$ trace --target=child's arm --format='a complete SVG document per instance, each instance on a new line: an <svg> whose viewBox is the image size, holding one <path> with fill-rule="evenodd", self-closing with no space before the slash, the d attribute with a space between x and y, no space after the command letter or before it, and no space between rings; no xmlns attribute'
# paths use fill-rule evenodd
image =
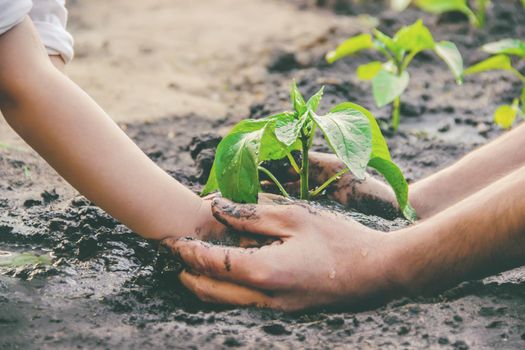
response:
<svg viewBox="0 0 525 350"><path fill-rule="evenodd" d="M21 23L0 37L0 108L9 124L70 183L83 194L116 218L145 237L158 239L170 236L193 235L203 236L221 229L211 215L209 203L201 199L155 165L124 133L88 95L52 65L30 20L27 18Z"/></svg>

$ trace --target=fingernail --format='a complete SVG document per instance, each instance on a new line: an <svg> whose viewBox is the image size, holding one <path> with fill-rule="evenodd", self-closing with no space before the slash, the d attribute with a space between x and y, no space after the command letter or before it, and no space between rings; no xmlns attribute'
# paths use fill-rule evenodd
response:
<svg viewBox="0 0 525 350"><path fill-rule="evenodd" d="M233 204L232 202L226 199L221 197L222 198L215 198L212 202L212 206L218 207L219 209L222 208L228 207L228 206Z"/></svg>

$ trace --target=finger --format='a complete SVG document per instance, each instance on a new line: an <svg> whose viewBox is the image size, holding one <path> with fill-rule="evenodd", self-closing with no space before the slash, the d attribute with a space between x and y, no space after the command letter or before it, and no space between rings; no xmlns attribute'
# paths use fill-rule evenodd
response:
<svg viewBox="0 0 525 350"><path fill-rule="evenodd" d="M204 200L208 201L212 201L213 199L221 197L221 196L220 192L213 192L215 193L211 193L201 198Z"/></svg>
<svg viewBox="0 0 525 350"><path fill-rule="evenodd" d="M313 184L317 185L321 185L331 177L346 167L335 155L325 153L315 152L309 152L309 175L311 180Z"/></svg>
<svg viewBox="0 0 525 350"><path fill-rule="evenodd" d="M289 195L299 197L300 191L300 182L298 181L294 181L296 182L288 182L283 184L283 186Z"/></svg>
<svg viewBox="0 0 525 350"><path fill-rule="evenodd" d="M239 238L239 246L242 248L258 248L276 243L276 242L280 244L282 242L280 239L266 236L247 234L243 233Z"/></svg>
<svg viewBox="0 0 525 350"><path fill-rule="evenodd" d="M206 276L218 279L232 281L236 283L263 289L272 289L272 276L269 274L274 270L270 265L273 260L269 255L269 248L271 247L273 255L279 247L269 246L261 248L252 248L248 249L233 247L227 247L214 245L197 240L185 239L174 240L168 239L162 242L182 259L190 269Z"/></svg>
<svg viewBox="0 0 525 350"><path fill-rule="evenodd" d="M207 276L191 274L184 270L179 277L183 285L198 297L201 301L212 303L245 306L255 306L261 308L278 308L277 302L266 294L255 289L240 285L207 277Z"/></svg>
<svg viewBox="0 0 525 350"><path fill-rule="evenodd" d="M221 198L215 199L212 203L212 213L216 219L225 225L237 231L244 231L255 234L266 235L284 238L292 235L295 227L299 224L298 211L296 205L274 205L264 204L260 205L248 204L237 204ZM286 204L290 204L290 201L284 200L280 203Z"/></svg>
<svg viewBox="0 0 525 350"><path fill-rule="evenodd" d="M260 193L258 196L258 204L291 204L295 203L292 200L282 196L282 195L270 193Z"/></svg>

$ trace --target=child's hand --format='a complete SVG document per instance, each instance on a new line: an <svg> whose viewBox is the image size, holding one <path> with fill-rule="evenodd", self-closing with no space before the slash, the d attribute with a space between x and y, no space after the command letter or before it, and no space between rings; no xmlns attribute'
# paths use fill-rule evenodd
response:
<svg viewBox="0 0 525 350"><path fill-rule="evenodd" d="M203 203L199 210L197 224L194 234L185 235L207 241L218 241L227 240L227 235L232 234L232 228L228 233L228 228L214 217L212 210L212 201L222 198L219 193L213 193L203 198ZM251 235L248 233L243 232L239 237L239 246L244 248L259 247L272 243L275 239L261 239L261 237L256 235ZM292 202L281 196L267 193L259 193L259 204L279 204ZM179 235L175 235L175 239L181 236ZM174 237L166 237L170 239Z"/></svg>

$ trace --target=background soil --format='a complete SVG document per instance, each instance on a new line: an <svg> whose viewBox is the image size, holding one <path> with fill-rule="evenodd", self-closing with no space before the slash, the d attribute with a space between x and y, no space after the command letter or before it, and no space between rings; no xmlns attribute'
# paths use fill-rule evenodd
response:
<svg viewBox="0 0 525 350"><path fill-rule="evenodd" d="M271 348L392 348L519 349L525 347L525 267L479 281L467 282L432 298L400 299L380 308L364 312L316 313L293 315L255 309L220 309L202 304L186 293L177 282L178 265L164 252L160 251L156 242L142 240L71 189L43 161L2 127L0 134L11 146L0 150L0 251L53 253L53 265L0 269L0 348L206 348L229 347ZM463 16L427 16L411 8L400 15L383 10L380 3L363 2L358 6L348 1L231 1L171 2L160 0L148 2L71 2L71 23L77 42L77 61L70 66L70 75L96 97L149 156L180 181L198 191L203 169L195 164L206 165L220 132L242 117L259 117L288 107L288 87L294 77L306 95L326 84L324 106L348 100L357 102L371 109L380 119L387 120L390 110L374 108L368 85L355 80L355 67L376 56L368 52L328 67L322 60L324 53L346 37L357 33L372 21L354 16L367 12L379 19L381 29L390 33L422 16L437 38L456 41L468 65L484 57L477 49L481 43L505 37L525 38L525 14L516 1L494 1L485 30L472 30ZM464 87L457 87L445 65L429 53L417 57L410 71L412 80L404 100L401 132L388 138L394 157L412 181L419 179L502 133L490 123L493 109L519 93L520 85L504 73L490 73L466 79ZM400 219L392 221L348 211L351 216L371 226L387 231L406 224Z"/></svg>

